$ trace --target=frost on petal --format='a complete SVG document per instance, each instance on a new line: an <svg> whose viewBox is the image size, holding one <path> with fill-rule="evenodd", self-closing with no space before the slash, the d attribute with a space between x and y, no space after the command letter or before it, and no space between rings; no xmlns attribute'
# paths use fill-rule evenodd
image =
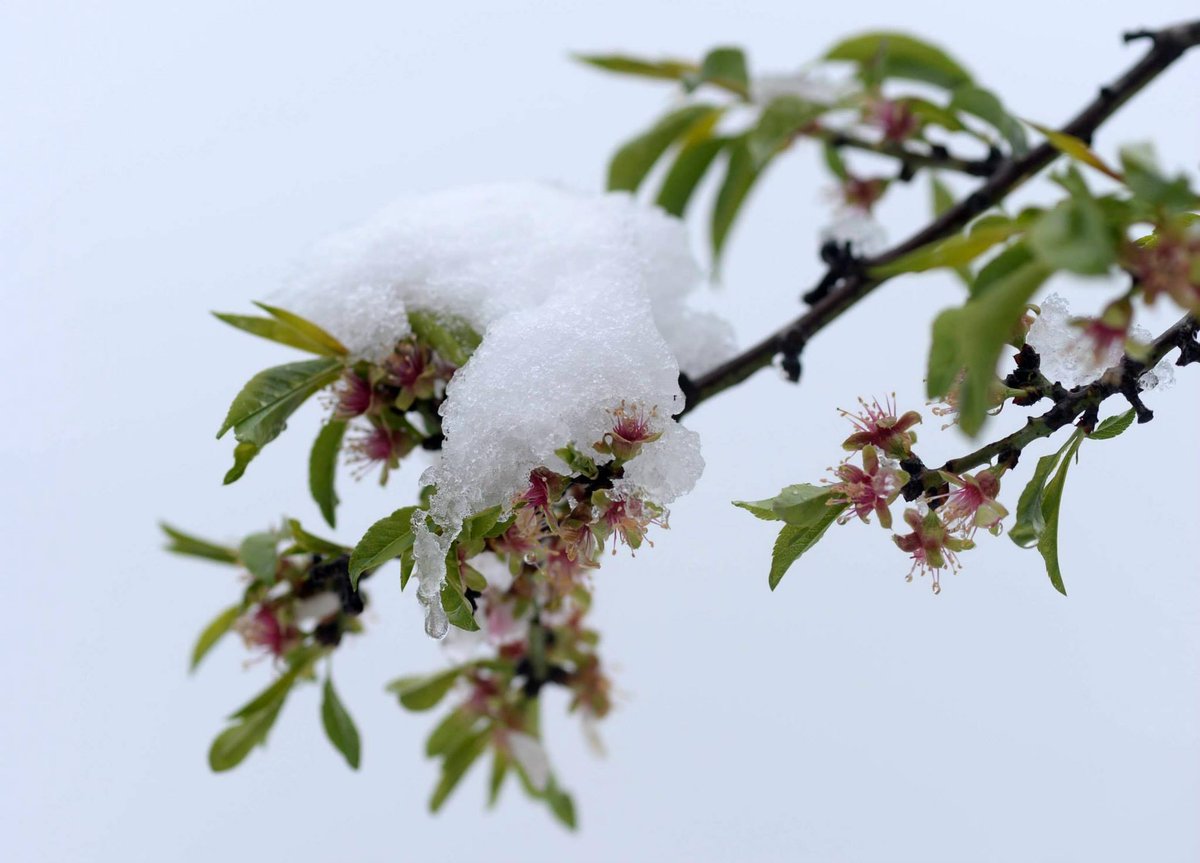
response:
<svg viewBox="0 0 1200 863"><path fill-rule="evenodd" d="M512 757L524 772L535 790L541 793L547 786L550 779L550 767L547 754L541 742L530 735L520 732L508 732L507 737L507 746Z"/></svg>

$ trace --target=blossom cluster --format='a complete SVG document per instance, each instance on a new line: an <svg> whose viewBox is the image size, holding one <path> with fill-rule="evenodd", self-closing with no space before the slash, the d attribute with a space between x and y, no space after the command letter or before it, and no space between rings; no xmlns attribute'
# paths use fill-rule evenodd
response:
<svg viewBox="0 0 1200 863"><path fill-rule="evenodd" d="M998 500L1003 466L986 468L974 474L935 471L932 484L927 477L918 482L918 488L905 495L914 505L905 509L902 518L910 531L892 536L896 546L913 560L907 577L910 582L915 574L930 577L935 595L941 591L941 576L945 571L956 572L960 567L958 554L974 547L974 536L980 528L997 535L1008 511ZM894 397L860 403L859 413L842 412L854 425L854 432L843 442L843 448L854 454L833 470L836 481L828 482L828 506L839 508L838 522L843 525L856 518L867 524L874 515L882 527L889 530L893 527L892 506L914 479L903 466L914 461L913 447L918 437L913 428L923 420L917 411L898 412ZM861 464L852 463L856 455Z"/></svg>

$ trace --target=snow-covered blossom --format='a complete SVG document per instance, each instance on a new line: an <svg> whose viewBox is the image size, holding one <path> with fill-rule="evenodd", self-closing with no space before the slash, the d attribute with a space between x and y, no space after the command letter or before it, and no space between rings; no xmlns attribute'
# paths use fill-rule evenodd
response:
<svg viewBox="0 0 1200 863"><path fill-rule="evenodd" d="M917 435L909 430L923 420L917 411L908 411L899 416L894 393L881 404L877 398L869 404L860 398L861 413L853 413L839 408L840 414L850 420L856 431L843 442L843 448L852 451L861 450L869 446L892 458L899 458L909 455Z"/></svg>
<svg viewBox="0 0 1200 863"><path fill-rule="evenodd" d="M830 505L845 505L849 509L837 519L843 525L856 516L868 524L872 513L878 516L880 524L886 529L890 529L892 522L890 507L909 478L908 474L891 464L882 463L874 446L868 445L862 449L863 468L844 462L834 471L840 482L830 485L831 492Z"/></svg>
<svg viewBox="0 0 1200 863"><path fill-rule="evenodd" d="M262 648L270 655L276 658L282 657L297 641L298 633L294 628L283 623L276 608L266 603L260 605L238 618L233 627L248 648Z"/></svg>
<svg viewBox="0 0 1200 863"><path fill-rule="evenodd" d="M845 205L836 210L832 221L820 230L821 243L833 243L839 246L848 245L852 253L860 257L873 255L883 249L886 243L886 233L883 227L867 208Z"/></svg>
<svg viewBox="0 0 1200 863"><path fill-rule="evenodd" d="M628 460L639 454L644 444L651 443L662 437L662 432L655 429L657 424L656 409L647 411L638 405L627 406L623 400L619 407L613 411L613 425L611 431L605 433L601 441L596 443L593 448L599 453L608 454L619 460Z"/></svg>
<svg viewBox="0 0 1200 863"><path fill-rule="evenodd" d="M903 551L910 554L913 564L906 578L911 581L914 574L931 575L933 593L940 593L940 575L945 568L956 572L960 567L956 553L975 547L973 541L953 534L943 523L936 510L928 509L924 515L916 509L906 509L903 518L912 530L909 534L892 536L897 546Z"/></svg>
<svg viewBox="0 0 1200 863"><path fill-rule="evenodd" d="M1038 316L1029 329L1026 342L1039 353L1040 369L1046 378L1070 388L1090 383L1100 377L1103 372L1119 362L1126 348L1126 339L1110 338L1102 315L1099 328L1091 326L1088 321L1072 317L1068 301L1055 292L1040 302ZM1151 389L1172 381L1174 377L1168 361L1164 360L1145 374L1140 382L1143 389ZM1143 329L1126 325L1129 340L1148 341L1151 335ZM1106 310L1114 327L1119 328L1121 307L1112 303Z"/></svg>
<svg viewBox="0 0 1200 863"><path fill-rule="evenodd" d="M342 604L338 595L331 591L325 591L297 601L293 609L293 615L296 620L301 622L311 620L319 621L328 618L342 610Z"/></svg>

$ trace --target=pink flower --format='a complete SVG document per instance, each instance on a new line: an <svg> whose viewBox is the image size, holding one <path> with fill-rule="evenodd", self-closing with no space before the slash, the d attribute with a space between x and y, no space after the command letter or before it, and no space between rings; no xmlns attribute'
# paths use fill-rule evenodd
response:
<svg viewBox="0 0 1200 863"><path fill-rule="evenodd" d="M914 562L906 580L911 581L914 573L932 575L932 587L935 594L940 593L940 573L947 567L954 571L960 568L956 553L975 547L972 540L953 536L942 522L936 511L930 510L924 517L915 509L906 509L903 520L913 529L911 533L904 535L894 535L893 540L900 549L910 554Z"/></svg>
<svg viewBox="0 0 1200 863"><path fill-rule="evenodd" d="M414 442L402 431L389 429L382 427L374 427L350 441L347 448L350 454L348 461L360 465L356 475L360 478L376 465L381 464L383 468L381 481L386 481L389 470L397 468L400 460L414 448Z"/></svg>
<svg viewBox="0 0 1200 863"><path fill-rule="evenodd" d="M410 341L405 341L398 344L392 353L384 361L388 384L399 388L400 392L396 399L396 407L405 411L418 399L431 399L435 392L434 384L438 375L437 369L431 364L429 350Z"/></svg>
<svg viewBox="0 0 1200 863"><path fill-rule="evenodd" d="M921 415L915 411L909 411L898 417L894 394L882 404L876 399L870 404L859 398L862 412L857 415L841 409L841 414L850 420L857 430L844 441L843 448L851 451L860 450L871 445L886 455L895 458L908 457L917 435L908 430L922 421Z"/></svg>
<svg viewBox="0 0 1200 863"><path fill-rule="evenodd" d="M293 628L283 626L274 609L267 605L259 605L253 612L242 616L235 624L235 628L248 648L264 648L267 653L277 658L281 657L296 643L296 633Z"/></svg>
<svg viewBox="0 0 1200 863"><path fill-rule="evenodd" d="M882 130L884 141L892 143L901 143L915 134L919 126L919 120L906 102L883 99L876 99L871 102L867 111L867 120Z"/></svg>
<svg viewBox="0 0 1200 863"><path fill-rule="evenodd" d="M646 537L647 528L652 524L666 528L665 514L662 509L631 495L614 499L609 498L606 492L600 491L593 496L593 502L600 510L598 529L602 540L606 540L610 535L613 539L613 553L616 554L618 545L621 541L632 550L638 549L644 540L653 545Z"/></svg>
<svg viewBox="0 0 1200 863"><path fill-rule="evenodd" d="M880 178L865 179L854 177L848 177L841 186L841 194L844 205L857 209L865 213L870 213L875 203L882 197L887 187L887 180Z"/></svg>
<svg viewBox="0 0 1200 863"><path fill-rule="evenodd" d="M1001 483L996 473L985 469L972 476L966 475L960 477L952 474L943 473L948 482L959 487L950 493L941 509L941 514L949 530L961 532L968 537L973 535L978 528L983 528L994 534L999 534L1002 529L1002 519L1009 514L1007 509L997 501Z"/></svg>
<svg viewBox="0 0 1200 863"><path fill-rule="evenodd" d="M653 425L657 411L653 409L648 413L638 405L627 406L624 400L619 407L612 412L614 424L611 432L605 433L602 440L593 446L598 452L611 454L620 461L628 460L638 455L643 445L657 440L662 436L662 431L653 431Z"/></svg>
<svg viewBox="0 0 1200 863"><path fill-rule="evenodd" d="M907 473L897 468L882 466L876 449L872 446L867 446L862 449L863 469L847 463L841 465L834 471L841 481L831 486L830 505L846 505L850 510L837 519L843 525L856 516L867 524L872 513L877 514L881 525L889 530L893 522L889 507L909 478Z"/></svg>
<svg viewBox="0 0 1200 863"><path fill-rule="evenodd" d="M350 419L366 413L372 409L374 401L373 388L367 380L353 372L347 372L335 388L335 399L334 414L337 419Z"/></svg>
<svg viewBox="0 0 1200 863"><path fill-rule="evenodd" d="M1141 245L1129 245L1126 249L1123 264L1137 280L1148 303L1154 303L1160 295L1167 294L1180 306L1194 313L1200 313L1200 230L1171 224L1159 228L1153 239Z"/></svg>
<svg viewBox="0 0 1200 863"><path fill-rule="evenodd" d="M1076 319L1072 323L1082 328L1084 338L1092 344L1094 360L1097 364L1109 362L1109 357L1122 350L1128 337L1133 315L1132 304L1128 298L1122 298L1109 304L1098 318L1093 319L1087 318Z"/></svg>

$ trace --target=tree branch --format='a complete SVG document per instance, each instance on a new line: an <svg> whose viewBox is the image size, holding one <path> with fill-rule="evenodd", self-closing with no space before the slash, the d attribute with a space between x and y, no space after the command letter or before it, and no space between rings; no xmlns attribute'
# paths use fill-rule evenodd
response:
<svg viewBox="0 0 1200 863"><path fill-rule="evenodd" d="M1001 163L1003 157L999 150L992 149L990 156L980 159L970 159L953 155L940 145L930 145L928 151L920 151L900 144L883 141L872 141L834 130L818 129L805 135L823 141L835 148L854 149L896 159L905 169L930 168L953 171L972 176L984 178L991 176Z"/></svg>
<svg viewBox="0 0 1200 863"><path fill-rule="evenodd" d="M1009 458L1013 464L1024 447L1038 439L1047 437L1082 416L1086 432L1093 429L1099 405L1112 395L1123 394L1136 411L1139 423L1149 421L1154 415L1140 402L1138 381L1145 372L1152 368L1174 349L1181 350L1176 364L1181 366L1200 361L1200 344L1196 340L1198 325L1196 317L1189 315L1179 320L1152 343L1146 356L1140 359L1125 355L1120 362L1091 384L1078 387L1065 393L1052 408L1040 416L1028 418L1025 426L1011 434L961 457L947 461L941 469L956 474L988 464L995 458Z"/></svg>
<svg viewBox="0 0 1200 863"><path fill-rule="evenodd" d="M832 263L815 290L809 294L813 301L807 312L754 345L693 380L681 375L680 385L688 399L683 414L713 396L744 381L755 372L770 365L777 354L783 354L789 379L799 379L799 356L808 340L886 281L887 277L871 275L871 270L894 261L912 251L955 234L976 217L1001 201L1011 192L1052 162L1060 152L1047 141L1020 157L1003 159L992 174L976 191L904 241L881 254L860 261L848 268L841 259ZM1149 38L1152 46L1143 57L1111 85L1101 87L1097 96L1060 130L1089 143L1100 125L1190 48L1200 44L1200 20L1151 32L1139 32L1135 38Z"/></svg>

